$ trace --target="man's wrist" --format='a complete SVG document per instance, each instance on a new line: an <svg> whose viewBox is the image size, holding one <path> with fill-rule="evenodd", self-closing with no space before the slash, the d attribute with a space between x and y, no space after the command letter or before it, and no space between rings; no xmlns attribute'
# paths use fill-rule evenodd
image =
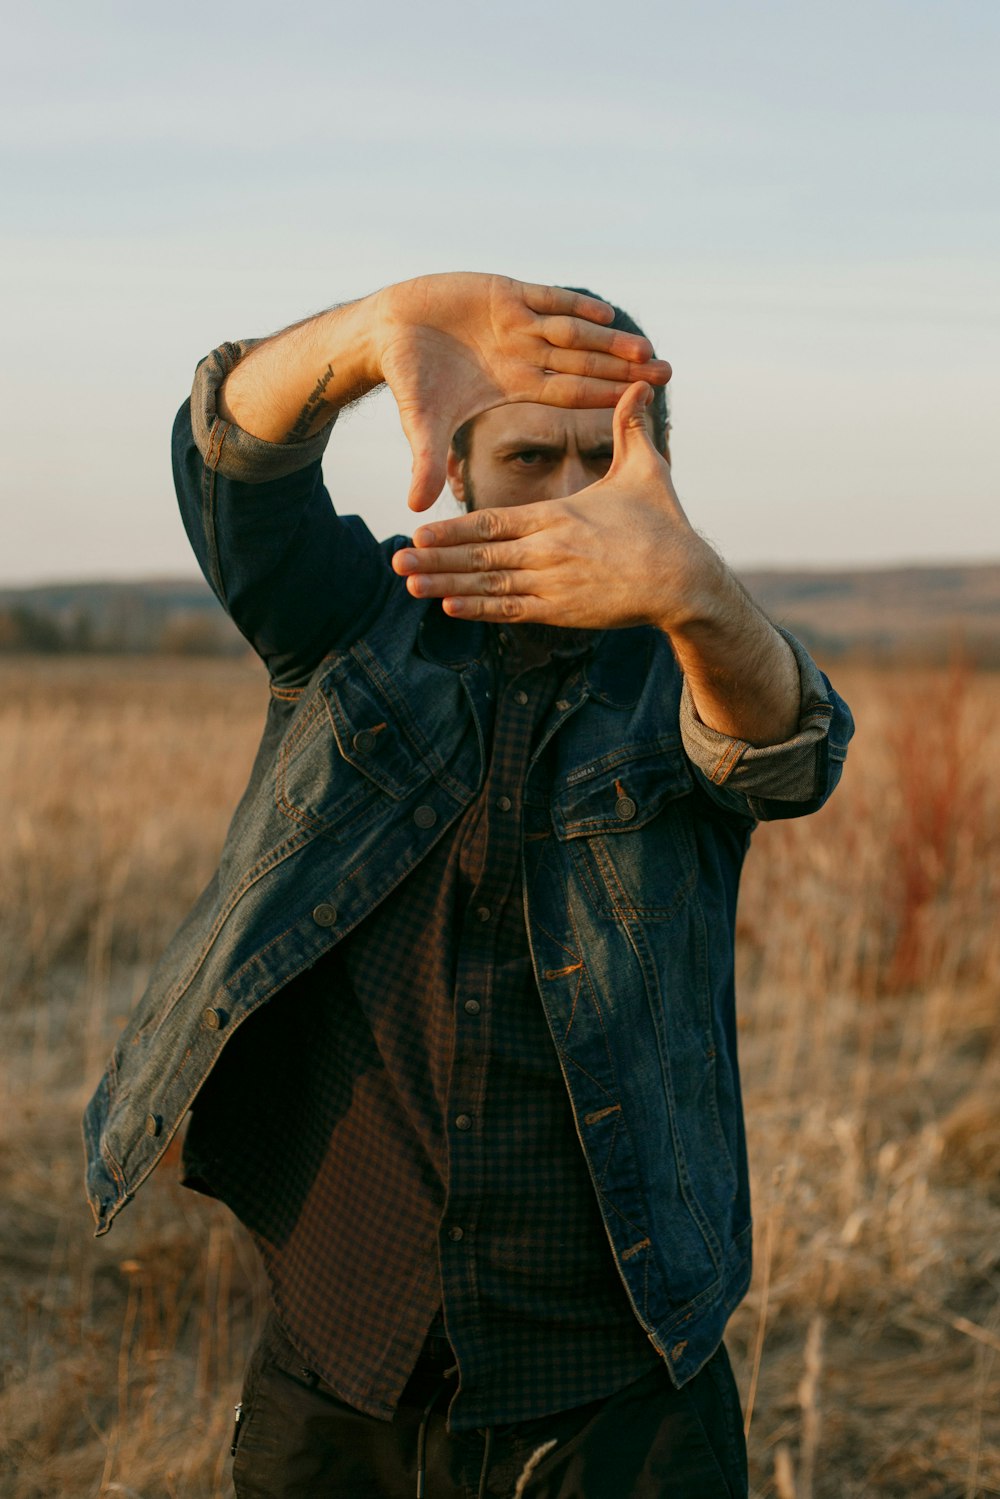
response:
<svg viewBox="0 0 1000 1499"><path fill-rule="evenodd" d="M692 554L688 565L683 568L681 586L677 585L675 569L669 586L670 592L655 611L652 623L670 637L680 640L687 638L698 639L729 624L734 613L749 602L743 590L731 571L714 550L693 532Z"/></svg>
<svg viewBox="0 0 1000 1499"><path fill-rule="evenodd" d="M326 322L323 332L323 341L331 362L341 357L345 344L350 347L360 395L384 382L382 357L386 342L388 321L391 309L391 286L372 293L353 302L341 305L322 315Z"/></svg>

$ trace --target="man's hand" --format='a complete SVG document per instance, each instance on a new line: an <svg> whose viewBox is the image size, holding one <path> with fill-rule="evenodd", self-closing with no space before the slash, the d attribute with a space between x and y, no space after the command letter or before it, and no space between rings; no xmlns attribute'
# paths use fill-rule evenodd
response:
<svg viewBox="0 0 1000 1499"><path fill-rule="evenodd" d="M403 282L313 317L257 344L231 371L218 392L219 415L260 439L276 443L306 442L339 410L386 381L393 392L413 457L409 504L415 510L426 510L438 497L445 483L447 451L453 434L466 420L504 402L536 402L565 407L611 407L635 379L664 385L670 378L670 365L654 359L648 339L609 327L613 308L598 299L561 289L478 273L446 273Z"/></svg>
<svg viewBox="0 0 1000 1499"><path fill-rule="evenodd" d="M414 459L408 505L417 511L430 507L444 487L446 454L452 435L465 421L503 402L535 402L564 407L612 407L635 380L667 383L671 366L652 358L652 346L646 338L606 327L614 315L610 306L600 300L554 287L525 283L494 275L456 273L423 277L389 287L379 295L379 361L382 375L392 390Z"/></svg>
<svg viewBox="0 0 1000 1499"><path fill-rule="evenodd" d="M645 383L635 383L614 410L614 459L605 477L571 497L475 512L416 530L412 546L396 552L392 563L413 596L441 598L447 614L464 618L602 629L648 624L666 631L689 683L699 717L712 728L757 745L781 742L796 731L799 708L798 671L790 647L753 603L723 561L690 525L674 489L669 465L652 444L643 414L652 392Z"/></svg>
<svg viewBox="0 0 1000 1499"><path fill-rule="evenodd" d="M643 414L652 392L645 383L636 383L619 399L614 416L614 458L606 475L592 486L564 499L477 511L416 530L412 546L395 554L393 565L415 597L440 597L447 613L463 617L600 629L654 623L668 632L704 609L723 564L690 525L675 493L669 466L650 439Z"/></svg>

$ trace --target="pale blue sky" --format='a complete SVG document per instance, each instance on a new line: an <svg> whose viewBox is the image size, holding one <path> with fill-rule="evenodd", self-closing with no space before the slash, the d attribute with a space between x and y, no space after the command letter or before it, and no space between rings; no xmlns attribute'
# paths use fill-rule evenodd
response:
<svg viewBox="0 0 1000 1499"><path fill-rule="evenodd" d="M737 566L1000 558L1000 467L997 451L1000 8L991 0L846 0L836 6L723 0L597 5L338 4L97 4L45 4L7 18L0 74L3 263L1 582L189 572L193 566L173 503L168 454L169 426L199 357L220 340L268 331L324 306L426 270L488 269L536 280L587 284L629 307L673 366L675 481L693 519ZM342 421L326 462L327 481L342 511L359 510L379 534L406 529L407 453L389 396L379 396Z"/></svg>

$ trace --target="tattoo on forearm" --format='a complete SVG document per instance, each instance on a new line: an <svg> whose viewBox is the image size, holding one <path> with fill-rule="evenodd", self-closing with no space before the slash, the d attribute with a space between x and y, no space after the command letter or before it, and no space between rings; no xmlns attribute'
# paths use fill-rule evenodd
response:
<svg viewBox="0 0 1000 1499"><path fill-rule="evenodd" d="M325 390L334 376L332 366L328 364L326 369L317 381L285 439L289 443L300 441L307 438L317 416L328 404L325 398Z"/></svg>

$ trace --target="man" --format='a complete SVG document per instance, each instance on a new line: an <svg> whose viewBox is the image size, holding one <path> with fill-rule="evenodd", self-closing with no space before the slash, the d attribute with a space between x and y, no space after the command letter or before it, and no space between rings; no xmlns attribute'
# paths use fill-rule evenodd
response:
<svg viewBox="0 0 1000 1499"><path fill-rule="evenodd" d="M147 1176L190 1107L185 1180L225 1200L255 1236L270 1277L273 1313L249 1365L234 1440L234 1483L241 1499L339 1494L609 1499L746 1494L741 1413L721 1334L749 1279L751 1230L733 1015L732 942L739 867L755 822L817 809L835 786L852 726L849 713L798 643L772 627L683 514L671 480L663 388L671 372L628 318L588 293L469 274L406 281L255 344L225 345L201 364L174 431L175 478L186 527L210 584L269 667L272 703L257 760L214 879L162 958L88 1111L89 1191L100 1233ZM468 513L378 545L360 521L335 516L319 462L339 409L386 381L414 453L410 507L426 509L447 479Z"/></svg>

